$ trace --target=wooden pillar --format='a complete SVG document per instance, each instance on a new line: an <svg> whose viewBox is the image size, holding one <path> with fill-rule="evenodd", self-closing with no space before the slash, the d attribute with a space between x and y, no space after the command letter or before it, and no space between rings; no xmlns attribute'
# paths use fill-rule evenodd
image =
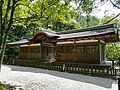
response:
<svg viewBox="0 0 120 90"><path fill-rule="evenodd" d="M76 40L74 40L74 62L76 62L76 55L77 57L76 52Z"/></svg>
<svg viewBox="0 0 120 90"><path fill-rule="evenodd" d="M103 53L104 52L103 58L105 63L106 61L106 46L107 45L103 44L104 48L103 51L104 49Z"/></svg>
<svg viewBox="0 0 120 90"><path fill-rule="evenodd" d="M64 54L63 60L65 61L66 54L65 49L66 51L66 45L64 46L63 47L64 52L63 50Z"/></svg>
<svg viewBox="0 0 120 90"><path fill-rule="evenodd" d="M41 42L39 47L40 53L40 58L39 58L41 61Z"/></svg>
<svg viewBox="0 0 120 90"><path fill-rule="evenodd" d="M53 46L53 58L56 59L55 55L56 57L56 48L57 50L56 45L57 43L55 43L57 42L53 43L54 48Z"/></svg>
<svg viewBox="0 0 120 90"><path fill-rule="evenodd" d="M42 42L39 44L41 44L40 55L42 60L42 52L43 54L42 50L43 46L42 48Z"/></svg>
<svg viewBox="0 0 120 90"><path fill-rule="evenodd" d="M101 50L101 45L100 40L98 40L99 48L99 62L100 64L102 60L100 59L102 59L101 56L102 56L101 53L102 55Z"/></svg>
<svg viewBox="0 0 120 90"><path fill-rule="evenodd" d="M28 61L30 58L30 45L29 43L28 50Z"/></svg>

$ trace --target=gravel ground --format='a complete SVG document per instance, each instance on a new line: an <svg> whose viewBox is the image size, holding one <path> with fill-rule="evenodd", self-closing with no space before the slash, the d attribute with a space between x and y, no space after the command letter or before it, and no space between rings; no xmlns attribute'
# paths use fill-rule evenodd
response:
<svg viewBox="0 0 120 90"><path fill-rule="evenodd" d="M0 75L0 81L2 82L16 86L17 89L15 90L118 90L117 83L117 81L110 79L106 78L94 77L85 75L77 74L68 73L55 71L49 70L40 69L36 68L26 67L13 66L7 65L2 65Z"/></svg>

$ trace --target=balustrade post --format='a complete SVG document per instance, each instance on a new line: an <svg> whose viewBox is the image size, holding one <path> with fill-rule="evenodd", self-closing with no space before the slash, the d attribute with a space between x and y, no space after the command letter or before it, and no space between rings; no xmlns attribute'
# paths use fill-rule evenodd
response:
<svg viewBox="0 0 120 90"><path fill-rule="evenodd" d="M117 77L118 81L118 90L120 90L120 77Z"/></svg>

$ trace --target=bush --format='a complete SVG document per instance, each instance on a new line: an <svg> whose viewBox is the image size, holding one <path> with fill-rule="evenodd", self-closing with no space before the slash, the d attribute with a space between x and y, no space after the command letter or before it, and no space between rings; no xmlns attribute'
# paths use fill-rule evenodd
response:
<svg viewBox="0 0 120 90"><path fill-rule="evenodd" d="M0 82L0 90L10 90L6 88L8 87L4 84Z"/></svg>

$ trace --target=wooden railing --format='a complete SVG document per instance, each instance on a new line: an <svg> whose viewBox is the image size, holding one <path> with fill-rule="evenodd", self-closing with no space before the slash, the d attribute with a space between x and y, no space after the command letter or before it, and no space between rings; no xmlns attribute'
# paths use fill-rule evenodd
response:
<svg viewBox="0 0 120 90"><path fill-rule="evenodd" d="M60 62L48 63L44 62L32 61L15 61L14 65L18 65L22 66L33 67L40 68L44 69L55 70L63 72L76 73L82 74L95 76L108 77L114 77L119 76L120 69L115 69L111 66L109 65L93 64L89 64L73 63Z"/></svg>

